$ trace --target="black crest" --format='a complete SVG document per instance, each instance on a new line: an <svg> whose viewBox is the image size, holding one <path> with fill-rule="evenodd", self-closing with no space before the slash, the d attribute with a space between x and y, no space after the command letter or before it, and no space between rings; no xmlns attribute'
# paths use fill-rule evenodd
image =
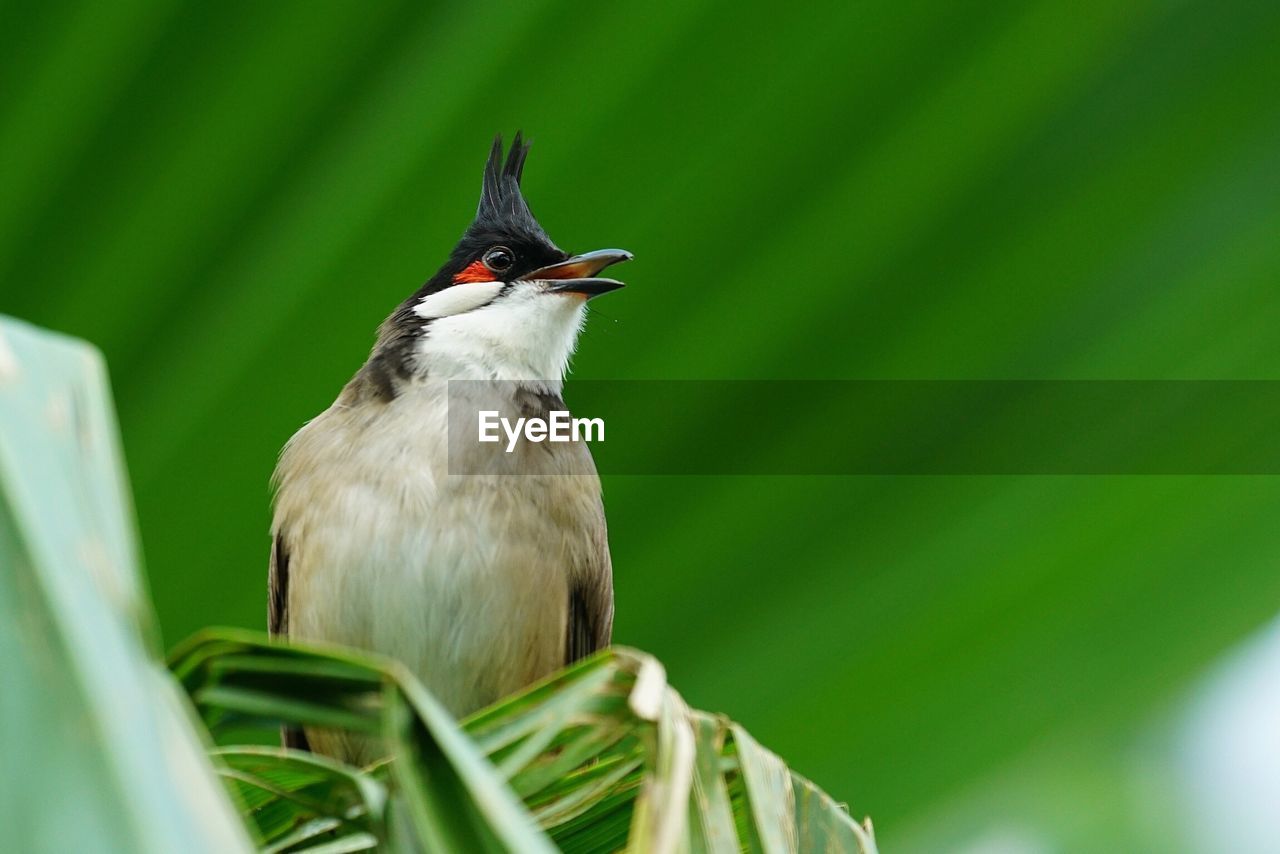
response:
<svg viewBox="0 0 1280 854"><path fill-rule="evenodd" d="M522 194L520 185L525 163L531 144L524 141L521 133L517 132L512 144L504 159L503 143L500 135L495 138L485 167L481 195L472 231L503 232L522 234L550 242L530 210Z"/></svg>

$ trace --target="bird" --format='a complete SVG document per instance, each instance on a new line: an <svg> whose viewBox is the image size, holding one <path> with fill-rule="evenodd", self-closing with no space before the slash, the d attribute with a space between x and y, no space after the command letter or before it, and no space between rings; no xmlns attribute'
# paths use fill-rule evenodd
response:
<svg viewBox="0 0 1280 854"><path fill-rule="evenodd" d="M590 300L624 285L598 273L633 256L613 248L573 256L557 247L534 217L520 188L530 144L518 132L505 156L501 136L495 138L485 165L477 213L437 272L392 311L381 325L368 358L329 406L288 439L275 467L268 586L269 633L287 641L318 641L368 650L401 661L459 719L611 644L614 607L612 568L600 482L587 443L523 443L509 454L502 447L449 440L450 417L480 407L530 417L565 410L562 388ZM385 748L372 738L311 727L285 730L283 743L361 766L380 758Z"/></svg>

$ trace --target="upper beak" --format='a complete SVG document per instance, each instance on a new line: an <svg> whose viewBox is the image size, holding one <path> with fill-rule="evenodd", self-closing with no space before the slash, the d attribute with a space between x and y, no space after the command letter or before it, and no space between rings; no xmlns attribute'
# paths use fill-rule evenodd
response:
<svg viewBox="0 0 1280 854"><path fill-rule="evenodd" d="M578 255L561 262L538 269L521 277L525 280L550 281L548 292L581 294L589 298L621 288L625 284L613 279L596 277L596 273L613 264L631 260L633 256L627 251L615 249L605 249Z"/></svg>

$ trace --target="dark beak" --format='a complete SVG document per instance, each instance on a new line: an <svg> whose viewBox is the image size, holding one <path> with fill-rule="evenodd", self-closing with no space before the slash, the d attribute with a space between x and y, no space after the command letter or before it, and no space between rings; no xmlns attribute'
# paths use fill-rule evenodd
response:
<svg viewBox="0 0 1280 854"><path fill-rule="evenodd" d="M589 298L621 288L625 284L613 279L596 277L597 273L611 265L631 260L633 256L629 252L615 249L605 249L578 255L561 262L541 268L521 277L523 280L549 281L548 292L579 294Z"/></svg>

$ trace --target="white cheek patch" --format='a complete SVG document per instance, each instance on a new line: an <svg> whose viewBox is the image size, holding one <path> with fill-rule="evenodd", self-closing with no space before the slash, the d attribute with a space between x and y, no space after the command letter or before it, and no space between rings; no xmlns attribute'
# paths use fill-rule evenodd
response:
<svg viewBox="0 0 1280 854"><path fill-rule="evenodd" d="M504 282L483 282L460 283L422 298L413 310L415 314L424 319L442 318L472 310L492 300L504 286Z"/></svg>

